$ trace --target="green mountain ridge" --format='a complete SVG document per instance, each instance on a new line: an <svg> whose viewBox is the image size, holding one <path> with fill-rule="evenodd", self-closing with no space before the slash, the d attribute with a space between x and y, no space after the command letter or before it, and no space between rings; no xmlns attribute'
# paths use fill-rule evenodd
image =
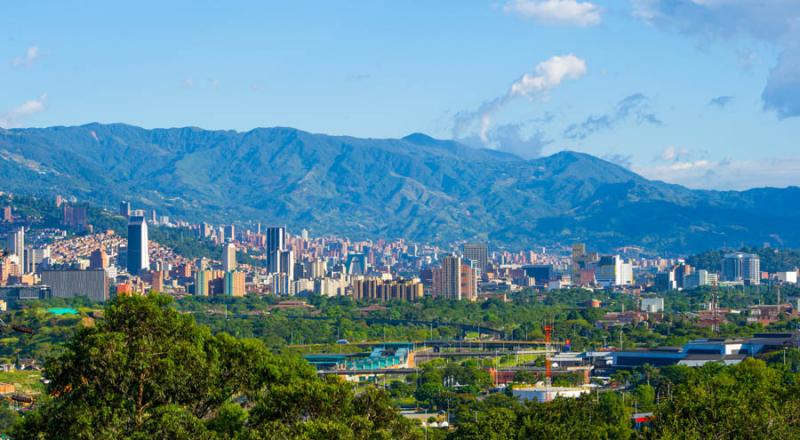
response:
<svg viewBox="0 0 800 440"><path fill-rule="evenodd" d="M479 239L510 248L584 240L603 250L630 244L675 252L690 252L716 247L769 242L800 247L800 232L796 232L800 188L763 188L740 192L691 190L681 186L648 180L622 167L587 154L566 151L529 161L501 151L479 149L417 133L398 139L366 139L310 133L287 127L259 128L244 132L195 128L145 129L129 125L93 123L81 126L0 130L0 190L30 193L73 195L80 199L113 207L122 199L174 216L223 222L252 220L268 224L287 224L293 229L308 228L317 234L334 233L359 238L399 238L440 243Z"/></svg>

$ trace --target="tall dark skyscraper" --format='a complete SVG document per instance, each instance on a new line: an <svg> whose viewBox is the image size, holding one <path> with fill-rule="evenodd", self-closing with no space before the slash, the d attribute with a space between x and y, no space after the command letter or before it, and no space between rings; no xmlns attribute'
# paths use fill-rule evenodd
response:
<svg viewBox="0 0 800 440"><path fill-rule="evenodd" d="M122 201L120 204L119 209L119 214L125 217L129 217L131 212L131 205L130 203L126 201Z"/></svg>
<svg viewBox="0 0 800 440"><path fill-rule="evenodd" d="M268 227L266 233L266 252L268 269L272 273L279 272L280 264L280 252L286 250L286 235L284 227Z"/></svg>
<svg viewBox="0 0 800 440"><path fill-rule="evenodd" d="M127 266L128 272L132 275L139 275L143 269L149 269L148 236L147 225L144 216L131 216L129 220L128 231L128 249Z"/></svg>

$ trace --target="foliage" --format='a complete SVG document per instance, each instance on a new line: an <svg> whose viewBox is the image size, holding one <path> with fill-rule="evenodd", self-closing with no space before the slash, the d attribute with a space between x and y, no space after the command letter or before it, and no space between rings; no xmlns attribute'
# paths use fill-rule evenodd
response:
<svg viewBox="0 0 800 440"><path fill-rule="evenodd" d="M189 315L180 314L170 307L170 298L153 295L148 297L120 297L106 309L105 319L94 327L81 329L66 344L64 352L47 362L45 375L50 381L46 389L52 398L43 400L36 410L26 416L14 431L14 438L64 438L87 439L116 438L211 438L220 437L265 438L309 436L326 433L342 438L405 438L414 436L413 430L392 408L383 392L369 390L357 396L347 384L321 380L310 366L298 358L270 353L259 341L235 338L223 333L212 335L207 327L197 325Z"/></svg>

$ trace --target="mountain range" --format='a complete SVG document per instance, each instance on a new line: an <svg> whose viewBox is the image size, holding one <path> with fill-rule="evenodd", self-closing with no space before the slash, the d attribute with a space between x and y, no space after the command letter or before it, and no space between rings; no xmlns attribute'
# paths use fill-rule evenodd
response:
<svg viewBox="0 0 800 440"><path fill-rule="evenodd" d="M683 254L717 247L767 243L782 246L800 246L800 188L763 188L744 191L695 190L644 178L625 168L589 155L567 151L531 160L494 150L474 148L416 133L400 139L370 139L314 134L291 128L258 128L246 132L205 130L197 128L146 129L129 125L93 123L81 126L16 129L0 129L0 190L34 194L60 194L111 207L126 199L139 208L155 208L161 213L200 221L229 222L256 221L266 224L286 224L294 232L306 227L315 235L334 233L357 238L404 238L420 242L445 243L462 240L484 240L509 249L583 241L602 250L631 245Z"/></svg>

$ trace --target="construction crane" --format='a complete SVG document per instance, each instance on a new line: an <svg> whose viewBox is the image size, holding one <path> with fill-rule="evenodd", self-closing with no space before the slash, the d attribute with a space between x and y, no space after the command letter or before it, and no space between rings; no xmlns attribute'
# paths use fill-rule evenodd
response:
<svg viewBox="0 0 800 440"><path fill-rule="evenodd" d="M553 325L544 324L545 340L545 385L550 388L552 384L552 372L550 355L551 349L551 340Z"/></svg>
<svg viewBox="0 0 800 440"><path fill-rule="evenodd" d="M0 328L9 328L13 331L32 335L36 333L34 330L28 327L19 325L11 324L10 325L6 323L0 318Z"/></svg>

